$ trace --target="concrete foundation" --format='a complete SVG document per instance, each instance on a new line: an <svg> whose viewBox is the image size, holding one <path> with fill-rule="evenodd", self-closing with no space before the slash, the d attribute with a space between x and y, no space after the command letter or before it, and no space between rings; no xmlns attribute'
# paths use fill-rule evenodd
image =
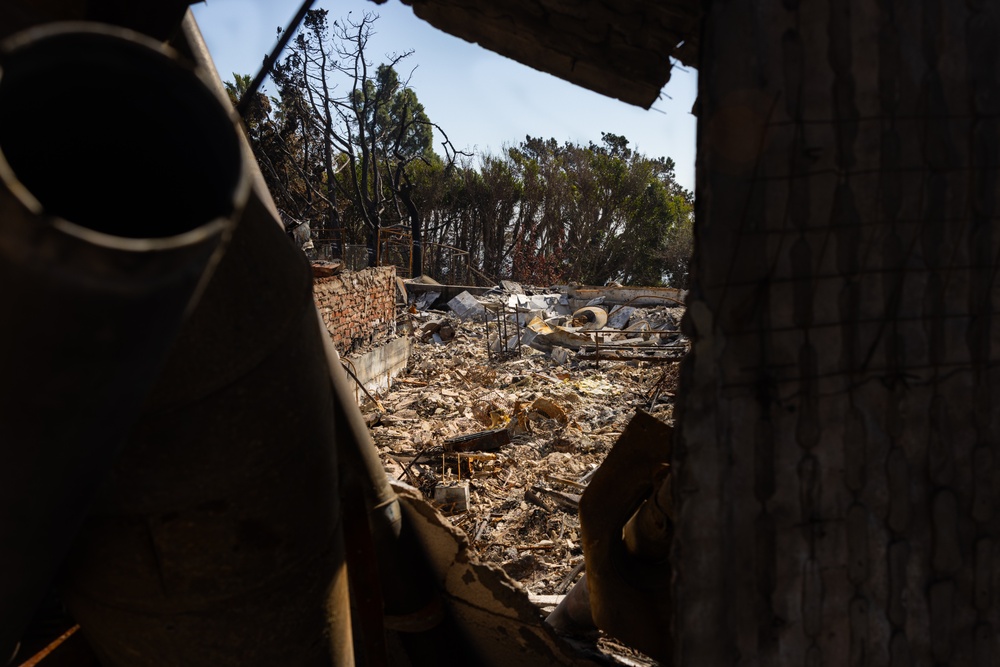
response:
<svg viewBox="0 0 1000 667"><path fill-rule="evenodd" d="M406 337L397 338L382 346L364 354L356 356L346 357L347 365L368 392L373 395L384 394L388 389L392 379L404 370L408 362L410 350L410 339ZM355 393L359 405L366 400L365 394L359 387Z"/></svg>

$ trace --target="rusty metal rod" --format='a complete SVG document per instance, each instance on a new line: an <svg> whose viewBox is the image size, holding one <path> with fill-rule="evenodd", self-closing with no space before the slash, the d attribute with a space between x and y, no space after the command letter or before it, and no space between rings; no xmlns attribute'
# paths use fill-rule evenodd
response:
<svg viewBox="0 0 1000 667"><path fill-rule="evenodd" d="M583 361L593 360L598 361L602 360L609 361L644 361L656 364L667 363L675 363L681 360L684 356L672 356L668 357L662 356L650 356L636 355L614 356L602 354L577 354L576 359Z"/></svg>

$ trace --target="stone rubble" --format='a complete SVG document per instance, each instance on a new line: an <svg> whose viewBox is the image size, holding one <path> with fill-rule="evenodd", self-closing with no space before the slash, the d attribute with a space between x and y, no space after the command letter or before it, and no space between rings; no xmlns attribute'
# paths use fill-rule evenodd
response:
<svg viewBox="0 0 1000 667"><path fill-rule="evenodd" d="M361 405L387 474L417 489L468 537L479 560L500 567L529 594L544 616L573 587L585 569L577 504L590 479L638 409L668 423L673 421L673 401L680 361L688 343L678 330L683 308L675 303L642 306L611 302L591 292L584 298L568 298L566 292L536 290L508 282L476 297L464 291L445 305L438 293L409 291L408 303L397 311L396 333L411 339L408 368L393 380L390 389ZM619 664L654 665L658 664L601 634L592 639ZM588 304L607 310L607 324L597 332L583 330L586 322L573 316Z"/></svg>
<svg viewBox="0 0 1000 667"><path fill-rule="evenodd" d="M636 410L644 410L666 422L671 422L679 359L651 361L580 361L574 351L554 345L551 355L522 344L519 357L491 361L487 328L469 299L482 303L467 293L455 303L458 312L422 310L412 306L402 314L398 329L413 340L407 372L396 378L390 391L379 397L383 409L371 431L388 475L417 488L468 535L481 561L499 565L531 595L543 601L566 593L582 572L583 557L576 500ZM684 340L676 330L682 308L673 307L625 308L611 315L613 322L644 334L668 329L672 341ZM491 452L458 450L451 442L506 427L510 441ZM566 316L551 310L565 310L566 303L556 295L526 296L503 292L491 300L509 299L550 316ZM370 402L362 410L377 410Z"/></svg>

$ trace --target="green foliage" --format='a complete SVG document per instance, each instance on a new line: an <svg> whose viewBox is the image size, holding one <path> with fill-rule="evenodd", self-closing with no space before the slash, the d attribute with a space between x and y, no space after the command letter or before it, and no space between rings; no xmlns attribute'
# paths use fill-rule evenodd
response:
<svg viewBox="0 0 1000 667"><path fill-rule="evenodd" d="M403 85L394 67L383 63L378 67L375 79L365 81L363 88L354 93L352 103L355 111L366 125L368 136L378 137L385 144L386 150L401 159L419 157L432 152L432 134L431 123L413 89Z"/></svg>
<svg viewBox="0 0 1000 667"><path fill-rule="evenodd" d="M286 57L273 72L280 94L271 100L262 95L248 109L246 123L256 157L279 209L290 219L311 222L313 230L345 243L366 243L372 249L380 227L406 225L430 262L428 272L455 276L454 267L445 268L458 255L486 281L509 277L539 286L556 281L686 287L688 263L692 248L693 197L675 182L673 160L663 157L650 158L635 150L626 137L603 132L599 143L585 145L527 136L498 155L465 156L460 162L445 140L445 160L431 149L435 126L413 90L398 72L408 52L376 65L366 61L365 50L375 15L330 21L326 10L312 10ZM237 74L225 87L235 105L247 91L251 77Z"/></svg>

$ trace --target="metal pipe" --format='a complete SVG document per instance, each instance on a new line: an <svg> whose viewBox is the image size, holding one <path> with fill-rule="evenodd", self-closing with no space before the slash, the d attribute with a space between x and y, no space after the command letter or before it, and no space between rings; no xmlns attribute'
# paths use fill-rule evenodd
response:
<svg viewBox="0 0 1000 667"><path fill-rule="evenodd" d="M331 583L343 579L345 566L339 496L335 414L311 292L311 272L305 260L257 200L252 198L227 251L197 308L186 321L163 371L68 560L64 598L105 666L287 665L291 667L328 665L331 647L326 644L328 616L337 618L337 630L351 636L346 597L330 600ZM339 666L353 664L350 642L337 645Z"/></svg>
<svg viewBox="0 0 1000 667"><path fill-rule="evenodd" d="M60 22L14 34L0 46L0 285L0 526L0 656L7 656L48 588L104 477L121 449L162 366L185 314L191 310L219 258L249 192L249 181L234 115L195 72L181 64L166 47L129 31L93 24Z"/></svg>
<svg viewBox="0 0 1000 667"><path fill-rule="evenodd" d="M481 658L465 633L456 622L436 584L425 550L414 530L404 519L398 496L392 487L371 435L351 396L350 383L338 353L328 336L324 336L329 372L336 399L338 453L342 456L341 481L346 494L353 492L363 495L370 536L356 536L351 546L369 549L367 562L359 558L352 562L351 577L367 595L378 595L382 606L381 637L366 637L367 642L380 643L392 634L391 645L403 653L401 664L481 664ZM319 327L326 331L318 312L316 316ZM370 538L371 545L360 544Z"/></svg>
<svg viewBox="0 0 1000 667"><path fill-rule="evenodd" d="M282 231L266 191L254 189L227 250L199 302L181 330L167 362L67 561L63 597L104 666L287 665L291 667L349 666L354 664L336 449L337 419L312 297L312 273L307 261ZM193 54L205 53L190 13L183 26L184 49Z"/></svg>

